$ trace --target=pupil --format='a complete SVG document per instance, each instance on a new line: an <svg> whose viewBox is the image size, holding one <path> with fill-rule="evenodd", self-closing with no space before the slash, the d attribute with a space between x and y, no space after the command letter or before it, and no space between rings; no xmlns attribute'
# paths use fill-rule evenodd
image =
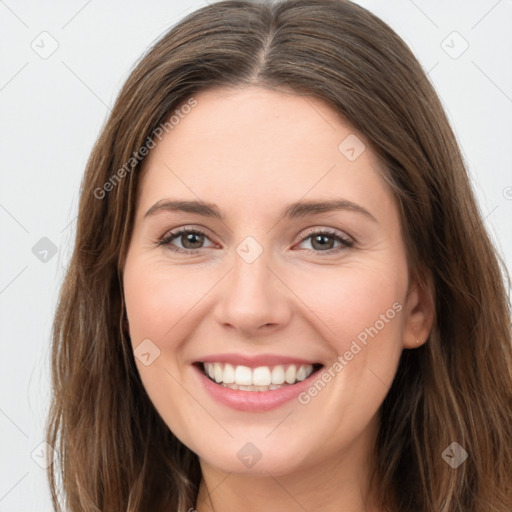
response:
<svg viewBox="0 0 512 512"><path fill-rule="evenodd" d="M195 243L199 245L200 247L201 243L200 237L202 237L202 235L193 233L190 233L184 236L187 242L187 244L182 244L186 247L188 243L192 243L190 244L194 245L194 238L195 237L199 238L199 241L196 241ZM196 247L188 247L191 248L198 248Z"/></svg>
<svg viewBox="0 0 512 512"><path fill-rule="evenodd" d="M320 242L320 247L319 245L319 247L325 249L328 244L324 243L321 242L323 240L325 243L325 240L330 238L330 236L326 235L318 235L314 237L313 242L313 246L315 246L315 243ZM332 247L328 247L326 248L330 248Z"/></svg>

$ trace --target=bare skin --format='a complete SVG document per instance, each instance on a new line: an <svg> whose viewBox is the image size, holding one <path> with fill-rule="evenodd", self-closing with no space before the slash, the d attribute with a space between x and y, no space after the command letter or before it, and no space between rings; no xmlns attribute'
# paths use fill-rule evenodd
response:
<svg viewBox="0 0 512 512"><path fill-rule="evenodd" d="M161 353L148 367L136 360L144 386L160 415L177 437L199 456L203 477L196 506L198 512L309 511L377 512L366 484L372 463L371 452L378 428L378 410L392 382L402 349L414 349L426 341L432 324L432 306L425 291L409 279L397 205L381 174L380 166L365 139L320 100L253 87L209 90L195 96L198 104L149 153L139 191L135 222L123 276L130 335L134 348L148 338ZM335 375L321 391L264 412L238 411L216 401L205 391L192 364L205 355L219 353L284 355L320 362ZM194 213L163 210L144 216L151 207L165 198L215 203L224 216L223 220ZM283 219L280 212L291 203L337 199L353 203L368 213L348 208ZM183 227L205 232L191 241L185 233L159 246L156 242L170 231ZM262 457L250 468L237 455L248 442L255 446ZM355 152L338 147L352 133L366 146L358 157ZM251 264L236 249L262 252ZM346 240L341 242L330 233L317 240L325 228ZM342 370L333 367L343 357ZM373 326L372 336L364 330Z"/></svg>

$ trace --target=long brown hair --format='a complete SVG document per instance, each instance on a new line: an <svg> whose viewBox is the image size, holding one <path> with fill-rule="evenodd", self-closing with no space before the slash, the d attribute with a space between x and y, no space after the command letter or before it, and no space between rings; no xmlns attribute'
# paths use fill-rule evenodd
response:
<svg viewBox="0 0 512 512"><path fill-rule="evenodd" d="M512 351L509 304L505 287L506 271L485 230L458 145L436 93L414 55L388 25L363 8L345 0L292 0L270 3L227 0L196 10L167 32L138 63L127 80L92 151L82 183L75 246L62 288L53 328L52 365L53 398L47 424L47 440L59 453L58 461L48 469L54 507L58 511L61 488L67 511L156 511L160 505L182 512L194 507L201 475L198 457L175 437L155 410L143 388L124 327L122 271L132 229L138 180L143 160L139 152L157 132L173 113L197 92L216 86L240 87L250 84L322 98L368 139L385 168L386 179L398 201L412 275L423 283L429 282L435 302L435 323L426 345L402 353L396 377L380 411L381 424L375 449L375 472L371 475L382 509L397 512L510 512L512 508ZM468 459L454 470L441 455L454 441L468 452Z"/></svg>

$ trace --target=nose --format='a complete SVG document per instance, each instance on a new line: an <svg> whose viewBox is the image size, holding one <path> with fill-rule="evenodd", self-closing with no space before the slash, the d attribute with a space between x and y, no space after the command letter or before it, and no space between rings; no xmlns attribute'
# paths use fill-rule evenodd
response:
<svg viewBox="0 0 512 512"><path fill-rule="evenodd" d="M219 324L226 328L237 331L242 335L253 337L283 328L291 319L291 307L290 298L292 294L286 285L282 276L272 268L270 259L264 251L255 261L249 263L239 256L235 255L233 268L223 281L223 285L219 292L219 299L214 309L215 318Z"/></svg>

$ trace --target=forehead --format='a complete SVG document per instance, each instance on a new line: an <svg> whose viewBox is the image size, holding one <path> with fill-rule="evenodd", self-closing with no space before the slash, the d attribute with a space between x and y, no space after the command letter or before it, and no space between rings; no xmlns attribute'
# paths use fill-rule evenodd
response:
<svg viewBox="0 0 512 512"><path fill-rule="evenodd" d="M240 89L210 89L194 96L195 106L174 119L180 119L147 156L139 187L140 205L148 208L167 194L183 198L226 203L226 207L260 209L270 208L276 204L290 203L309 196L326 199L348 195L350 200L373 204L375 210L391 200L391 194L382 178L380 165L364 137L352 127L335 111L323 101L317 98L253 87Z"/></svg>

